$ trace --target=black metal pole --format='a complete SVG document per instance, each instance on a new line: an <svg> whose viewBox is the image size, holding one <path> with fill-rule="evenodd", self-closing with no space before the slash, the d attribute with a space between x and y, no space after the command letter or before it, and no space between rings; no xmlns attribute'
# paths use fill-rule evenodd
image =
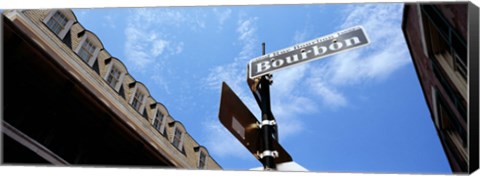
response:
<svg viewBox="0 0 480 176"><path fill-rule="evenodd" d="M261 106L262 114L262 127L261 132L264 143L263 144L263 153L262 151L263 156L262 160L263 160L265 170L276 170L276 165L274 159L273 153L275 150L273 147L274 128L274 124L265 125L264 121L265 122L270 122L274 120L274 118L271 112L270 99L270 93L269 89L270 83L269 76L262 76L260 80L260 94L262 102ZM262 43L262 55L265 55L265 43Z"/></svg>

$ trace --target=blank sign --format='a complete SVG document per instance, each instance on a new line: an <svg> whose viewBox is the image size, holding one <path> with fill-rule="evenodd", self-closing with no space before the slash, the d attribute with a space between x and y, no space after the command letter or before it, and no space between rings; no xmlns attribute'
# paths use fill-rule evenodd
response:
<svg viewBox="0 0 480 176"><path fill-rule="evenodd" d="M235 117L236 116L232 116L232 127L235 131L236 133L242 137L242 139L245 139L245 129L238 121Z"/></svg>
<svg viewBox="0 0 480 176"><path fill-rule="evenodd" d="M258 127L259 122L257 119L240 99L230 88L225 82L223 82L220 102L219 119L223 126L242 144L249 150L251 154L257 158L261 163L258 153L260 152L263 141L261 135L259 125ZM275 163L280 163L292 161L292 158L278 142L276 139L272 143L274 149L278 151L279 157L274 159Z"/></svg>

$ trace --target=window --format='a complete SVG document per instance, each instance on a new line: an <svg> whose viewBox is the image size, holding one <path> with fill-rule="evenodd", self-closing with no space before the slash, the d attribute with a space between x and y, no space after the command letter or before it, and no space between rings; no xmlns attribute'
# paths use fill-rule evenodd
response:
<svg viewBox="0 0 480 176"><path fill-rule="evenodd" d="M206 155L205 153L201 151L199 157L198 169L204 169L206 164Z"/></svg>
<svg viewBox="0 0 480 176"><path fill-rule="evenodd" d="M113 88L117 88L116 87L120 79L121 73L119 69L113 65L112 66L110 72L107 78L107 81L109 85Z"/></svg>
<svg viewBox="0 0 480 176"><path fill-rule="evenodd" d="M66 27L68 20L65 16L65 15L60 12L61 11L56 11L52 17L48 20L47 25L55 34L59 35L62 30Z"/></svg>
<svg viewBox="0 0 480 176"><path fill-rule="evenodd" d="M164 117L164 115L159 111L157 111L154 121L154 125L153 123L154 128L158 130L159 132L163 134L162 130L161 132L161 127L163 123Z"/></svg>
<svg viewBox="0 0 480 176"><path fill-rule="evenodd" d="M172 144L177 148L181 148L180 142L181 144L182 131L180 131L177 127L175 130Z"/></svg>
<svg viewBox="0 0 480 176"><path fill-rule="evenodd" d="M451 38L452 43L452 47L450 48L451 52L454 57L455 61L454 67L455 71L457 71L466 81L468 75L467 68L468 64L467 59L467 50L466 46L462 40L458 35L452 35Z"/></svg>
<svg viewBox="0 0 480 176"><path fill-rule="evenodd" d="M465 80L467 80L468 73L467 50L467 43L463 37L456 31L454 27L450 25L444 16L440 12L435 5L421 5L422 12L422 16L425 16L426 25L425 32L430 35L430 47L434 54L446 52L450 54L453 59L447 61L455 71Z"/></svg>
<svg viewBox="0 0 480 176"><path fill-rule="evenodd" d="M441 129L447 132L447 133L452 139L456 139L457 140L459 144L458 148L466 148L467 146L467 133L465 129L460 123L458 119L456 119L454 114L450 108L448 106L440 92L436 92L437 106L438 115L441 122Z"/></svg>
<svg viewBox="0 0 480 176"><path fill-rule="evenodd" d="M135 109L140 112L140 108L141 108L144 96L141 92L137 90L135 93L134 98L133 96L132 104L131 104L134 108Z"/></svg>
<svg viewBox="0 0 480 176"><path fill-rule="evenodd" d="M172 133L168 135L168 139L171 140L171 144L181 153L186 156L185 149L183 145L184 144L184 140L186 135L186 131L184 127L180 122L176 121L168 123L169 127L173 127L173 131Z"/></svg>
<svg viewBox="0 0 480 176"><path fill-rule="evenodd" d="M75 17L72 12L71 10L51 10L48 14L43 20L43 23L66 44L70 46L71 46L71 44L70 29L75 21Z"/></svg>
<svg viewBox="0 0 480 176"><path fill-rule="evenodd" d="M462 96L455 90L447 80L447 76L442 72L440 70L437 61L431 61L433 71L435 76L439 81L441 86L445 91L449 100L453 103L455 108L457 109L460 114L461 118L466 121L467 113L466 106L466 102Z"/></svg>
<svg viewBox="0 0 480 176"><path fill-rule="evenodd" d="M104 81L108 84L118 93L123 97L124 97L123 81L127 73L126 69L121 62L114 58L110 58L105 60L105 71L103 76L102 74ZM100 62L96 61L92 68L95 70L95 66ZM130 100L134 99L133 98L133 94L129 99ZM129 104L131 104L131 101L129 101Z"/></svg>
<svg viewBox="0 0 480 176"><path fill-rule="evenodd" d="M128 85L129 88L133 88L130 90L132 90L129 96L129 103L132 107L134 109L142 116L150 121L151 117L153 116L152 114L148 116L145 110L147 109L145 105L146 102L149 97L148 91L145 86L141 83L136 81L129 84ZM125 72L122 72L121 80L125 76ZM114 90L118 90L120 84L118 84L116 89ZM154 112L150 112L148 113L153 113L154 115ZM115 65L118 66L120 65Z"/></svg>
<svg viewBox="0 0 480 176"><path fill-rule="evenodd" d="M77 34L80 38L81 37L80 41L76 47L75 52L82 60L86 62L88 66L93 67L93 66L96 62L101 50L102 50L103 46L101 42L96 35L88 31L85 30ZM109 70L106 72L108 73L104 75L108 75Z"/></svg>
<svg viewBox="0 0 480 176"><path fill-rule="evenodd" d="M88 62L93 55L96 49L96 47L89 41L91 40L86 39L79 51L78 53L81 58L86 62Z"/></svg>

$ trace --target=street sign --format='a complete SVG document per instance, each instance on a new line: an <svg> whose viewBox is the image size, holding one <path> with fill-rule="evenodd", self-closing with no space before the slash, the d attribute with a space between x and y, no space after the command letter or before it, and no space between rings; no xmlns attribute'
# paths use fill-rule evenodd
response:
<svg viewBox="0 0 480 176"><path fill-rule="evenodd" d="M251 79L262 76L277 70L289 67L300 63L304 63L326 57L330 55L335 54L356 48L369 44L369 40L361 26L357 26L344 30L293 46L280 50L252 59L249 63L249 69L248 74Z"/></svg>
<svg viewBox="0 0 480 176"><path fill-rule="evenodd" d="M257 119L246 106L238 97L228 86L224 81L222 84L222 90L220 104L219 118L221 123L253 154L256 158L260 160L259 155L261 153L260 148L264 140L261 135L261 131L258 124L260 124ZM292 161L291 157L286 151L278 142L277 140L273 140L273 145L274 149L278 152L278 156L274 160L275 163L282 163Z"/></svg>

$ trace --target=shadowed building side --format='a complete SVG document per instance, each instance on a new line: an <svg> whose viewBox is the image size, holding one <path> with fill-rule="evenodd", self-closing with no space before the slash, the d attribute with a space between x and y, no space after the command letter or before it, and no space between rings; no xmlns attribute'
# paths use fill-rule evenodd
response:
<svg viewBox="0 0 480 176"><path fill-rule="evenodd" d="M469 151L474 150L478 150L478 144L475 148L470 148L473 141L469 143L468 134L468 129L474 127L478 128L478 123L468 123L469 118L478 118L478 114L475 116L469 115L469 103L471 100L469 96L469 81L479 77L471 77L470 63L469 59L479 59L477 58L468 58L468 40L469 32L468 21L471 17L468 12L470 4L465 2L461 3L440 3L436 4L426 3L405 4L404 10L402 27L404 35L408 45L418 78L421 84L425 99L428 105L430 111L431 117L444 150L450 164L451 168L454 173L464 173L469 172L469 163L475 161L478 169L478 157L469 158Z"/></svg>
<svg viewBox="0 0 480 176"><path fill-rule="evenodd" d="M55 9L51 10L9 10L2 13L3 43L4 96L2 130L3 164L89 165L159 167L197 169L221 169L218 163L208 154L207 149L194 140L188 133L186 128L172 117L164 105L153 98L145 85L133 78L121 61L110 54L97 36L79 23L71 10Z"/></svg>

